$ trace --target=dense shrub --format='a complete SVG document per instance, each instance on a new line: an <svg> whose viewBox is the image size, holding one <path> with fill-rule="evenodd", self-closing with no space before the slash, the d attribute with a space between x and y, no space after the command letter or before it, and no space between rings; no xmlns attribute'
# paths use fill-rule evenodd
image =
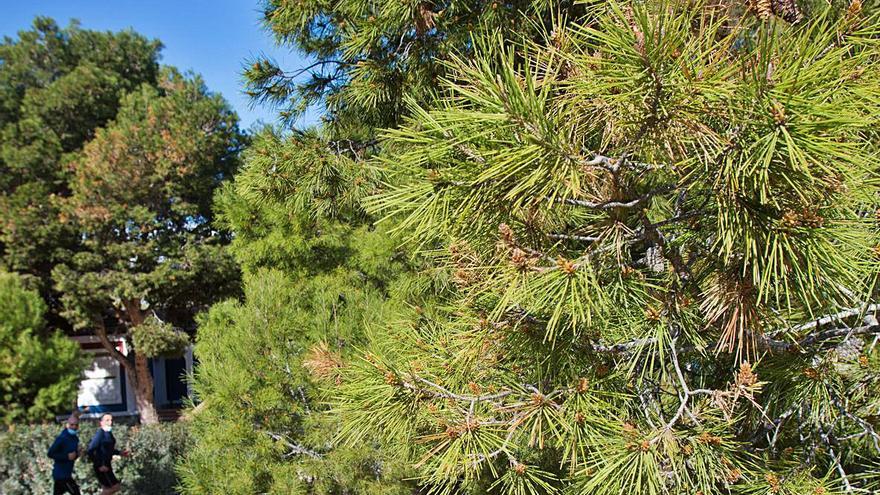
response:
<svg viewBox="0 0 880 495"><path fill-rule="evenodd" d="M48 308L37 291L28 289L24 278L17 274L0 271L0 424L10 424L26 420L35 421L47 420L70 406L75 399L82 371L86 364L78 345L58 331L47 328L44 316Z"/></svg>
<svg viewBox="0 0 880 495"><path fill-rule="evenodd" d="M115 460L114 470L125 486L124 494L165 495L176 494L177 477L174 468L175 463L185 450L188 436L185 425L177 423L140 426L115 425L113 431L119 448L130 450L132 457ZM52 493L52 460L47 457L46 451L63 426L51 424L30 426L20 425L10 427L8 431L0 432L0 495L43 495ZM82 458L77 462L75 476L81 487L84 495L97 495L100 490L88 459ZM84 423L80 432L81 444L85 447L97 428L96 424Z"/></svg>

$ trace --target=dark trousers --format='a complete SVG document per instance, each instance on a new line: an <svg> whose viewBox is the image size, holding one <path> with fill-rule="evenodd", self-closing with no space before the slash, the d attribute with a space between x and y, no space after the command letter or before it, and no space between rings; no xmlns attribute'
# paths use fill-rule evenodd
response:
<svg viewBox="0 0 880 495"><path fill-rule="evenodd" d="M67 479L61 480L54 480L54 484L53 495L62 495L68 493L72 495L81 495L80 490L75 480L71 478Z"/></svg>

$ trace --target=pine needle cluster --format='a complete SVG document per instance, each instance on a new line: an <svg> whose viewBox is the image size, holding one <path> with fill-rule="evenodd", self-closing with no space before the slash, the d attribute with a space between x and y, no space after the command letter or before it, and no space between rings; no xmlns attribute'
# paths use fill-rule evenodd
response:
<svg viewBox="0 0 880 495"><path fill-rule="evenodd" d="M877 19L851 8L845 16L821 10L794 24L788 13L741 12L702 2L609 2L590 6L584 21L547 30L544 39L514 44L497 35L473 36L476 56L452 60L440 100L429 106L413 101L403 125L385 132L373 165L382 178L379 192L365 199L367 211L386 221L432 263L424 275L444 289L430 305L416 305L374 328L359 359L347 360L328 389L343 427L338 439L354 444L378 432L385 448L406 454L418 469L424 488L437 493L498 492L512 495L569 492L596 494L776 494L869 493L877 487L880 331L875 315L878 240L878 118L880 114L880 36Z"/></svg>

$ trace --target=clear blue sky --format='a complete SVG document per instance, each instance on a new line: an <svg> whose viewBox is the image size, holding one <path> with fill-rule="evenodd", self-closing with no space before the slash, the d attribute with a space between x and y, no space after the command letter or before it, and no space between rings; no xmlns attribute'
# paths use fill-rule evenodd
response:
<svg viewBox="0 0 880 495"><path fill-rule="evenodd" d="M238 113L243 128L248 128L258 120L269 123L275 123L275 113L267 107L251 107L247 97L242 93L241 70L246 59L261 54L266 54L277 60L285 70L294 70L305 65L303 56L286 48L277 48L271 35L260 25L260 4L258 0L0 0L0 36L16 37L16 32L29 28L34 17L40 14L51 17L64 27L73 19L78 19L84 29L117 31L129 27L150 38L158 38L164 45L161 63L202 74L210 90L221 93ZM313 111L298 121L297 127L317 122L317 116Z"/></svg>

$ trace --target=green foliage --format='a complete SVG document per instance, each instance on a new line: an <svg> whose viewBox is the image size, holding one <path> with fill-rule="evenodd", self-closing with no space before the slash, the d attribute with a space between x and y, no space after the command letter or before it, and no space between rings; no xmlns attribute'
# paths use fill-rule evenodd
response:
<svg viewBox="0 0 880 495"><path fill-rule="evenodd" d="M157 61L160 44L130 31L107 33L81 30L76 23L61 29L51 18L36 18L31 30L18 32L18 39L5 38L0 44L0 218L0 261L9 269L38 276L44 297L50 293L50 273L54 264L69 258L77 242L77 231L65 222L47 221L58 216L61 209L56 199L67 191L67 154L79 150L103 126L115 116L123 96L143 84L156 84L159 68ZM55 322L53 303L50 318Z"/></svg>
<svg viewBox="0 0 880 495"><path fill-rule="evenodd" d="M0 271L0 409L0 423L5 424L46 420L74 405L82 371L86 364L77 344L59 332L46 330L44 319L46 307L38 292L25 288L20 276Z"/></svg>
<svg viewBox="0 0 880 495"><path fill-rule="evenodd" d="M334 348L353 345L352 331L359 328L364 318L374 319L382 316L375 311L382 298L375 289L359 289L352 273L342 270L296 281L276 270L261 270L245 279L245 304L230 301L214 306L200 323L196 351L200 363L195 380L196 394L205 402L193 413L192 430L196 442L181 470L188 493L336 493L343 490L356 490L362 493L406 493L405 483L393 488L405 471L404 466L391 456L379 452L367 445L346 449L334 449L328 443L336 426L324 416L319 394L303 364L307 360L332 380L336 350L317 355L308 351L324 341L331 341Z"/></svg>
<svg viewBox="0 0 880 495"><path fill-rule="evenodd" d="M880 112L880 36L876 17L866 17L855 6L842 14L817 10L794 26L781 20L800 16L793 3L754 2L746 13L699 2L601 2L589 7L586 22L548 29L544 39L511 43L498 35L474 40L475 57L457 57L437 102L414 105L401 127L386 131L373 165L383 174L382 189L364 203L431 261L436 281L452 282L439 304L402 312L372 329L360 359L348 359L330 399L343 426L339 437L352 446L378 432L385 449L408 455L426 488L442 493L582 493L597 494L869 493L876 485L877 429L878 334L876 297L878 116Z"/></svg>
<svg viewBox="0 0 880 495"><path fill-rule="evenodd" d="M132 329L132 340L135 351L150 357L178 357L182 356L190 342L189 336L185 333L174 329L171 325L158 319L155 315L151 315L141 324Z"/></svg>
<svg viewBox="0 0 880 495"><path fill-rule="evenodd" d="M533 36L540 32L540 26L549 25L556 19L573 20L583 15L586 8L577 1L548 2L537 0L517 0L505 2L475 0L461 1L435 1L409 0L377 3L360 0L305 1L263 0L264 23L279 44L290 45L314 58L314 63L296 72L286 72L272 61L264 58L255 59L245 71L248 94L258 101L271 104L279 108L281 120L289 122L311 105L321 105L325 111L324 118L334 133L364 142L380 127L396 125L407 112L406 98L428 103L434 98L439 81L447 74L445 65L456 52L463 55L471 52L473 32L498 32L509 38L521 35Z"/></svg>
<svg viewBox="0 0 880 495"><path fill-rule="evenodd" d="M189 437L184 423L166 423L157 425L136 427L114 424L113 432L118 448L129 450L132 456L114 461L114 471L124 484L124 493L150 495L175 495L178 479L173 465L183 454L189 443ZM15 425L0 433L0 492L9 495L47 495L52 493L52 461L45 453L63 427L54 425ZM98 495L101 490L95 477L92 465L85 458L76 462L75 475L84 495ZM80 442L88 444L97 427L84 421L80 431Z"/></svg>
<svg viewBox="0 0 880 495"><path fill-rule="evenodd" d="M231 176L237 165L237 154L243 139L237 127L237 118L220 96L209 93L199 77L187 78L170 68L163 71L157 88L145 85L124 97L116 118L71 158L70 195L60 200L61 221L74 224L81 237L77 253L51 271L63 306L62 314L77 328L94 328L103 333L108 326L133 333L135 348L147 356L179 354L188 340L183 330L192 330L194 314L218 298L237 293L239 271L225 249L227 236L212 227L211 196L220 183ZM151 387L138 377L137 395L151 400ZM158 326L157 317L169 323ZM146 361L135 364L143 371Z"/></svg>
<svg viewBox="0 0 880 495"><path fill-rule="evenodd" d="M91 330L102 336L112 331L125 335L152 315L174 326L173 330L152 320L136 332L143 356L179 353L186 342L185 332L193 330L195 314L217 299L238 293L239 271L224 249L229 236L211 227L213 191L235 171L245 138L238 129L236 116L221 96L211 93L198 76L183 76L172 67L158 67L160 45L133 32L105 33L81 30L76 23L62 30L50 19L37 17L32 30L19 32L17 39L6 38L0 45L0 244L0 264L7 269L35 276L44 299L49 302L51 325L70 330ZM124 366L141 405L151 402L152 393L145 360L129 361L108 349Z"/></svg>
<svg viewBox="0 0 880 495"><path fill-rule="evenodd" d="M256 138L235 181L217 193L217 214L223 228L235 233L230 249L244 269L244 298L216 304L200 319L195 354L199 361L193 385L200 404L190 412L194 445L180 468L186 493L336 493L354 491L361 493L410 493L409 468L392 453L379 451L374 440L341 449L333 440L339 425L326 414L325 396L317 383L336 384L337 369L362 341L365 323L378 323L389 315L385 302L390 290L405 281L406 265L398 254L388 233L371 227L358 204L359 184L366 190L370 177L348 157L333 154L326 140L316 134L280 135L267 131Z"/></svg>
<svg viewBox="0 0 880 495"><path fill-rule="evenodd" d="M305 82L262 59L245 72L252 98L278 105L285 121L317 101L327 109L327 124L319 131L262 134L247 153L243 171L215 197L220 225L235 234L231 249L245 272L245 300L217 304L202 321L196 388L203 403L193 411L196 446L181 468L188 492L395 491L414 487L393 482L411 465L421 490L436 493L599 494L869 493L877 488L878 326L876 322L877 190L880 36L868 4L799 5L793 1L710 4L706 2L405 2L378 4L351 2L266 2L266 22L281 41L316 57ZM428 263L417 273L395 273L389 231L399 234ZM394 463L375 484L359 459Z"/></svg>
<svg viewBox="0 0 880 495"><path fill-rule="evenodd" d="M224 237L211 228L210 199L215 188L235 170L240 139L235 116L220 97L208 93L199 78L187 79L172 70L166 70L157 89L146 85L126 97L114 121L101 131L72 159L71 195L62 201L62 215L76 224L84 237L78 253L67 263L57 265L53 272L66 316L77 327L88 327L115 307L129 313L148 309L162 313L162 318L181 326L217 294L228 294L235 291L236 270L223 251ZM136 327L141 322L136 319L122 321Z"/></svg>

